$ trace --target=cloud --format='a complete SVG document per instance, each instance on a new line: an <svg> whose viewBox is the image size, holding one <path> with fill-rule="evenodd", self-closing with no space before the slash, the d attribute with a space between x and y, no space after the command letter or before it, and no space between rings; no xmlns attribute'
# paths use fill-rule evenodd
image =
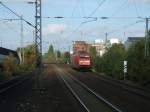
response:
<svg viewBox="0 0 150 112"><path fill-rule="evenodd" d="M47 25L47 26L43 28L43 36L48 36L54 34L59 34L65 31L68 27L68 25L64 24L51 24Z"/></svg>

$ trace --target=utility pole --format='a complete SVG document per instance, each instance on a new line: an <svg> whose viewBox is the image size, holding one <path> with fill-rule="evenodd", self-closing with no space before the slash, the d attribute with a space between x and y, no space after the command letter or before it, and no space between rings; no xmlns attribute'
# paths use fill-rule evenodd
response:
<svg viewBox="0 0 150 112"><path fill-rule="evenodd" d="M58 53L57 55L58 51L57 50L55 51L56 57L56 64L58 60Z"/></svg>
<svg viewBox="0 0 150 112"><path fill-rule="evenodd" d="M149 56L149 33L148 35L149 31L148 32L149 25L148 27L149 22L149 18L145 18L146 22L146 26L145 37L145 57Z"/></svg>
<svg viewBox="0 0 150 112"><path fill-rule="evenodd" d="M33 43L35 43L35 30L33 30Z"/></svg>
<svg viewBox="0 0 150 112"><path fill-rule="evenodd" d="M20 43L21 45L20 48L21 46L20 50L22 61L21 63L24 63L24 50L23 46L24 48L23 41L23 37L24 39L23 32L23 16L21 16L20 20L21 24L20 22L21 26L21 28L20 32L21 30L20 35L21 38Z"/></svg>
<svg viewBox="0 0 150 112"><path fill-rule="evenodd" d="M105 36L106 36L105 39L105 43L107 43L108 37L108 33L106 33Z"/></svg>
<svg viewBox="0 0 150 112"><path fill-rule="evenodd" d="M35 42L36 46L35 44L36 48L37 60L37 65L40 66L41 66L42 62L42 15L41 4L41 0L36 0L35 5L36 5L36 9L34 10L36 10L35 19L36 24L35 29Z"/></svg>
<svg viewBox="0 0 150 112"><path fill-rule="evenodd" d="M0 44L1 46L2 48L2 38Z"/></svg>

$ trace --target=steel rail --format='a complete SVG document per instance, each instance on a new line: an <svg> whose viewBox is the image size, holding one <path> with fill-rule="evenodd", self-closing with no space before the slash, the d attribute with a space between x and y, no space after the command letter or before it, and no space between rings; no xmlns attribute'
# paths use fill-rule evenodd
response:
<svg viewBox="0 0 150 112"><path fill-rule="evenodd" d="M102 81L106 83L108 83L112 85L120 88L136 95L143 97L147 99L147 98L150 99L150 91L145 89L143 89L143 88L128 84L118 80L110 78L111 77L102 76L101 74L101 78L97 73L89 72L85 74L89 75L92 74L94 74L90 76L94 77L97 78L97 79ZM79 74L83 74L81 72L77 72ZM75 73L73 70L74 74L75 74Z"/></svg>
<svg viewBox="0 0 150 112"><path fill-rule="evenodd" d="M59 76L63 81L67 87L71 92L73 95L77 100L83 107L86 111L86 112L90 112L90 110L88 108L78 96L68 83L63 77L63 75L62 77L59 73Z"/></svg>
<svg viewBox="0 0 150 112"><path fill-rule="evenodd" d="M123 112L121 110L109 102L101 96L99 95L95 92L89 88L84 84L80 81L75 78L76 77L71 76L71 74L64 71L62 72L64 73L68 75L65 77L70 77L71 79L72 80L77 84L83 88L85 90L92 95L94 95L97 99L105 104L117 112ZM81 104L86 110L87 112L91 112L90 111L88 108L79 97L75 92L73 89L65 79L63 75L65 74L59 74L59 75L69 89L75 97ZM59 69L61 72L63 71L60 69Z"/></svg>
<svg viewBox="0 0 150 112"><path fill-rule="evenodd" d="M121 88L129 92L137 95L142 97L150 99L150 91L143 88L128 84L118 80L110 78L105 76L101 76L101 77L97 75L99 74L94 74L96 75L91 75L94 77L99 79L100 80L106 82L104 83L108 83Z"/></svg>
<svg viewBox="0 0 150 112"><path fill-rule="evenodd" d="M29 78L29 75L28 77L24 76L22 80L21 79L21 77L17 78L20 79L20 80L17 81L14 79L15 82L12 81L14 80L9 80L12 82L10 84L12 85L9 85L9 81L8 80L5 84L4 82L3 85L7 85L8 83L8 86L4 88L1 88L0 90L0 94L1 94L12 88L17 86L21 84ZM2 84L2 83L1 82L1 84Z"/></svg>
<svg viewBox="0 0 150 112"><path fill-rule="evenodd" d="M87 86L85 84L78 80L74 77L69 74L69 75L73 80L84 88L92 94L97 97L97 98L105 103L111 107L118 112L123 112L121 110L112 104L104 98L103 97L99 95Z"/></svg>

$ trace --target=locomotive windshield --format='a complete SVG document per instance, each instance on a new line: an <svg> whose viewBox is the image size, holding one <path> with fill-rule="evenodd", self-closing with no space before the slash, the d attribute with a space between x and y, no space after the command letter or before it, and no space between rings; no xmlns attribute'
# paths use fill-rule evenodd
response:
<svg viewBox="0 0 150 112"><path fill-rule="evenodd" d="M88 55L80 55L80 58L90 58L90 56Z"/></svg>

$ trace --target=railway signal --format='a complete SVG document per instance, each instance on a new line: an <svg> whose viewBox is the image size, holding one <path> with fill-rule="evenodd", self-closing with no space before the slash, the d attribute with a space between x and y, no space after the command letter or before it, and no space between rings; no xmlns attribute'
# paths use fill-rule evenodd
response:
<svg viewBox="0 0 150 112"><path fill-rule="evenodd" d="M127 61L124 61L124 80L126 80L127 70Z"/></svg>

